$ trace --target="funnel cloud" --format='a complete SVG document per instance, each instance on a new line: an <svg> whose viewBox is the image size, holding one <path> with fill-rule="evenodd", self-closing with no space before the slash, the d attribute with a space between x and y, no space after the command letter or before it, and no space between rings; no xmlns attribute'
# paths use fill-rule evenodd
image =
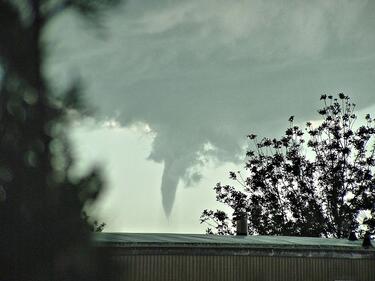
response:
<svg viewBox="0 0 375 281"><path fill-rule="evenodd" d="M302 121L317 118L315 111L319 106L319 96L324 93L346 92L361 108L375 103L375 32L375 1L275 1L246 0L228 1L221 0L163 1L132 0L126 3L124 7L106 18L104 31L85 30L84 35L76 28L87 29L85 25L77 20L73 14L63 15L50 26L47 38L53 47L47 69L49 74L59 87L63 87L78 72L86 85L88 97L104 117L114 118L124 126L140 123L146 124L155 135L153 146L149 159L165 164L161 182L162 202L167 217L172 212L177 186L192 185L200 180L199 167L205 164L205 159L212 158L220 162L236 162L242 153L245 137L249 131L269 136L280 132L278 128L284 128L290 115L295 115L297 120ZM69 38L62 42L59 38Z"/></svg>

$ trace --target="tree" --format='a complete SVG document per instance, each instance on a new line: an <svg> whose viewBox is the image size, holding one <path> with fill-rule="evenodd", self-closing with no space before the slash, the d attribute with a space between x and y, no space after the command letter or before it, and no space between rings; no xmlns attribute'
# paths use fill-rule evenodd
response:
<svg viewBox="0 0 375 281"><path fill-rule="evenodd" d="M66 133L70 118L68 112L73 109L80 111L81 97L77 83L64 93L54 93L44 74L43 69L46 56L46 48L43 38L45 28L52 19L67 9L74 9L91 21L95 21L104 8L111 7L121 1L115 0L0 0L0 224L0 280L110 280L104 261L97 255L91 245L89 228L82 218L82 212L85 206L96 199L102 187L100 172L96 168L81 178L73 177L71 172L74 168L74 163Z"/></svg>
<svg viewBox="0 0 375 281"><path fill-rule="evenodd" d="M91 218L84 210L82 213L82 216L84 222L85 222L91 232L102 232L107 224L103 222L101 223L94 219L93 221Z"/></svg>
<svg viewBox="0 0 375 281"><path fill-rule="evenodd" d="M323 107L318 111L321 121L317 126L308 121L304 130L294 124L294 116L289 117L290 124L283 137L276 139L263 138L259 140L255 134L248 135L251 149L247 150L245 172L230 172L230 178L236 182L237 186L217 184L215 189L217 201L223 203L232 210L234 216L245 211L249 218L249 233L264 235L278 235L332 237L340 238L347 237L351 231L359 231L358 215L365 210L371 211L372 217L365 219L364 223L373 233L375 214L375 178L374 173L375 161L374 152L375 148L374 137L375 133L374 120L368 113L365 118L365 124L355 128L356 115L354 112L355 104L351 102L349 97L341 93L337 97L322 95ZM204 210L201 216L201 222L209 223L208 233L233 234L234 223L226 212L219 210Z"/></svg>

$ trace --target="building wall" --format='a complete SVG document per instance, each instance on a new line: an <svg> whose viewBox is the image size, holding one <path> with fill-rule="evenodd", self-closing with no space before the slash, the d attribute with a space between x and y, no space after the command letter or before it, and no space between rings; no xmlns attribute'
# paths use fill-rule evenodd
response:
<svg viewBox="0 0 375 281"><path fill-rule="evenodd" d="M150 254L144 255L114 255L113 258L120 266L121 273L119 277L119 281L188 281L243 281L247 280L258 281L332 281L336 280L371 281L375 281L375 259L371 258L343 258L268 256L205 255L154 255Z"/></svg>

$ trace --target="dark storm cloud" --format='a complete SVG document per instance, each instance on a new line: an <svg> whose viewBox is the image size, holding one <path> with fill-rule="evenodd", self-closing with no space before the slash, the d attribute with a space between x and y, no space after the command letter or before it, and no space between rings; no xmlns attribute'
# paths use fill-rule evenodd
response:
<svg viewBox="0 0 375 281"><path fill-rule="evenodd" d="M166 213L170 213L173 205L176 188L181 179L191 184L200 179L199 173L193 168L204 164L204 157L215 157L220 161L235 161L240 154L245 135L250 131L271 135L287 124L286 119L293 114L299 120L318 118L315 112L320 94L343 92L351 95L361 107L375 102L374 88L375 64L374 3L365 1L228 1L219 0L173 1L138 1L128 1L124 9L108 17L107 30L101 39L92 31L87 31L85 35L77 37L76 26L73 15L66 15L52 25L49 37L54 44L48 70L58 85L64 85L71 74L80 73L87 85L87 89L94 102L105 116L114 116L125 126L140 122L147 123L156 135L150 159L164 163L165 168L162 178L163 205ZM66 33L61 38L69 37L75 40L59 41L60 32Z"/></svg>

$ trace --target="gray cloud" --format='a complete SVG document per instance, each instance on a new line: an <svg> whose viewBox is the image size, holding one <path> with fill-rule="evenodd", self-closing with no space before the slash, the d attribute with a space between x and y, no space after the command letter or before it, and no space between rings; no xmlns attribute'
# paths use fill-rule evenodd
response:
<svg viewBox="0 0 375 281"><path fill-rule="evenodd" d="M286 119L293 114L300 120L318 117L314 113L319 104L319 95L323 93L336 93L342 91L351 95L361 107L375 102L374 88L375 64L374 3L370 1L239 1L210 0L176 1L160 1L132 0L121 10L108 16L107 29L102 38L68 13L52 24L47 36L52 45L51 56L47 69L50 76L62 87L71 76L78 72L86 82L89 96L104 116L115 116L125 127L139 121L148 124L156 134L150 159L159 162L163 162L165 167L162 179L163 206L167 216L171 212L177 185L181 179L188 185L198 181L201 175L194 168L204 164L204 157L214 157L221 161L236 161L241 153L244 137L250 130L268 135L276 133L287 124ZM213 149L205 149L208 143Z"/></svg>

